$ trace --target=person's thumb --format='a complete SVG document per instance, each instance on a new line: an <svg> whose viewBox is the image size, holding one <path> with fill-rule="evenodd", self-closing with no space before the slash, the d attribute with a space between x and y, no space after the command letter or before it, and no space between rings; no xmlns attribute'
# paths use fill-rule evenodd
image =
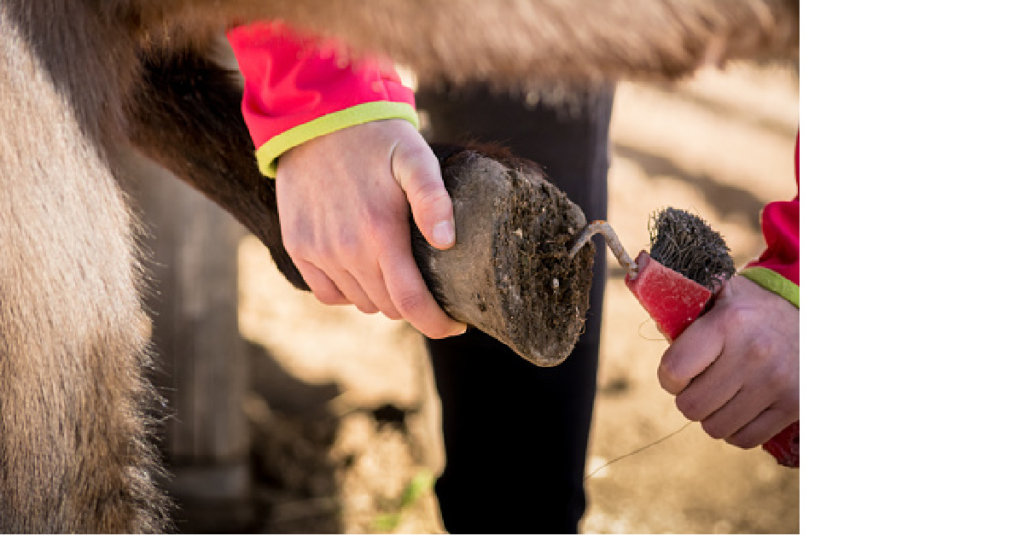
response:
<svg viewBox="0 0 1024 536"><path fill-rule="evenodd" d="M451 199L443 184L438 160L429 147L418 135L414 142L407 139L396 145L392 160L392 173L406 194L416 226L431 245L439 249L449 249L455 242L455 229L452 204Z"/></svg>

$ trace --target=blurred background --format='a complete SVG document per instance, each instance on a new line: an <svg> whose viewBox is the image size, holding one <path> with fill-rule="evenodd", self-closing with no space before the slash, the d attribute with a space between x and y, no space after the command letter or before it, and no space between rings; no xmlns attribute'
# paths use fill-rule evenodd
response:
<svg viewBox="0 0 1024 536"><path fill-rule="evenodd" d="M143 182L137 197L150 229L151 269L156 290L149 305L157 315L154 336L161 356L153 377L175 412L165 423L164 455L174 475L166 484L182 506L175 516L184 531L443 533L431 487L443 467L438 403L422 338L405 323L362 314L353 308L330 308L293 289L278 273L265 249L218 209L173 180L161 177ZM795 196L793 153L799 118L799 76L795 66L737 63L675 83L620 83L612 116L609 219L632 254L649 247L648 216L668 205L696 212L723 234L739 266L756 257L764 245L759 231L759 211L765 203ZM587 481L590 503L580 530L593 533L799 533L799 470L784 469L760 449L746 451L709 439L696 423L661 443L600 470ZM621 281L625 273L613 267L606 292L601 361L588 471L671 433L687 422L659 386L654 371L667 344Z"/></svg>

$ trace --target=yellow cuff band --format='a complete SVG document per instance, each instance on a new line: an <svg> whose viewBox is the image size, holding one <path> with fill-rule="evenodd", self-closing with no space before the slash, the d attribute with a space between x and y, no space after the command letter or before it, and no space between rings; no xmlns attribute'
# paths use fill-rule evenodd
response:
<svg viewBox="0 0 1024 536"><path fill-rule="evenodd" d="M276 176L277 159L288 150L317 137L349 127L378 120L398 118L408 120L414 127L419 128L417 115L413 106L405 102L377 101L361 104L325 115L292 128L273 137L256 150L256 158L260 172L271 179Z"/></svg>
<svg viewBox="0 0 1024 536"><path fill-rule="evenodd" d="M786 300L799 309L799 286L778 273L770 269L762 267L749 267L739 274L745 277L756 283L763 288L778 295Z"/></svg>

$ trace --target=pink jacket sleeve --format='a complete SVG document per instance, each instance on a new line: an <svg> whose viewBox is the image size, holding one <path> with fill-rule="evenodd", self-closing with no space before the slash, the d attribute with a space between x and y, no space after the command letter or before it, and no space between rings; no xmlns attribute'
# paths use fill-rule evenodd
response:
<svg viewBox="0 0 1024 536"><path fill-rule="evenodd" d="M762 230L767 246L762 255L741 273L762 286L780 295L799 308L799 145L798 134L795 151L795 173L798 191L796 196L792 201L774 202L767 205L762 214Z"/></svg>
<svg viewBox="0 0 1024 536"><path fill-rule="evenodd" d="M226 33L233 49L241 72L245 80L242 113L257 149L256 154L261 171L270 178L276 174L276 159L287 150L313 138L350 126L380 119L403 118L417 126L413 92L403 84L389 60L368 56L356 57L341 43L303 35L279 22L261 22L233 28Z"/></svg>

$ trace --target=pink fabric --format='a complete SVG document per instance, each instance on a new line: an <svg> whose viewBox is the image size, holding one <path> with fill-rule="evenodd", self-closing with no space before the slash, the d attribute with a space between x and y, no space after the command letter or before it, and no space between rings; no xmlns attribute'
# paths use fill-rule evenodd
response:
<svg viewBox="0 0 1024 536"><path fill-rule="evenodd" d="M769 203L762 212L762 231L767 245L766 249L757 261L750 263L749 266L760 266L773 270L799 286L799 133L796 140L795 157L795 173L798 191L796 197L790 201Z"/></svg>
<svg viewBox="0 0 1024 536"><path fill-rule="evenodd" d="M799 420L788 426L762 445L762 448L773 456L779 464L786 467L799 468Z"/></svg>
<svg viewBox="0 0 1024 536"><path fill-rule="evenodd" d="M257 148L276 135L324 115L368 102L385 101L414 104L414 93L402 84L392 64L384 58L351 56L347 47L340 43L303 36L279 22L261 22L229 29L227 35L245 80L242 113Z"/></svg>

